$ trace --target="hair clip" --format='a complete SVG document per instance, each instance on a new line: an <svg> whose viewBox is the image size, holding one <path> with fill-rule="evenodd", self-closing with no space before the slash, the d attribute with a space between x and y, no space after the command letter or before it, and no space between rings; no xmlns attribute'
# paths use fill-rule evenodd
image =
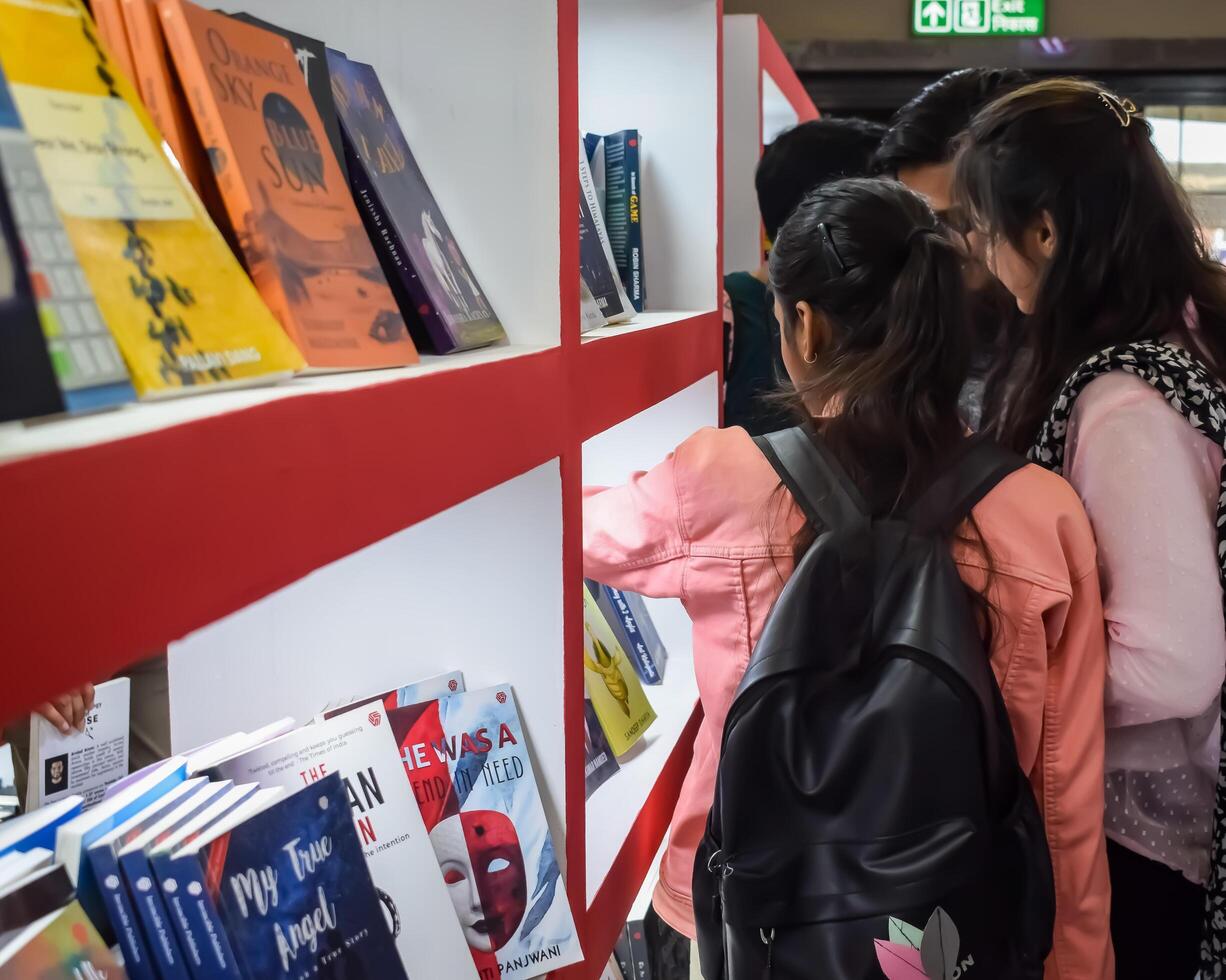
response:
<svg viewBox="0 0 1226 980"><path fill-rule="evenodd" d="M818 224L818 230L826 247L835 260L842 274L847 274L848 267L838 250L835 244L830 230L826 223L822 222Z"/></svg>
<svg viewBox="0 0 1226 980"><path fill-rule="evenodd" d="M1105 91L1100 91L1097 98L1115 115L1122 128L1128 128L1132 121L1133 116L1138 113L1137 105L1130 99L1121 97Z"/></svg>

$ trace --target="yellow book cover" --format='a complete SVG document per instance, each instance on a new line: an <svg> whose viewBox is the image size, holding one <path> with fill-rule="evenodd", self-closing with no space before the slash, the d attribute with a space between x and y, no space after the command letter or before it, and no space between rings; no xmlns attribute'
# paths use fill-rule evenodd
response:
<svg viewBox="0 0 1226 980"><path fill-rule="evenodd" d="M160 148L161 138L127 78L115 66L80 0L0 0L0 58L15 102L68 235L105 320L123 353L138 392L147 398L212 385L237 384L301 369L303 358L273 316L184 179Z"/></svg>
<svg viewBox="0 0 1226 980"><path fill-rule="evenodd" d="M584 676L590 699L615 755L622 756L640 739L656 718L630 661L611 630L591 593L584 587Z"/></svg>

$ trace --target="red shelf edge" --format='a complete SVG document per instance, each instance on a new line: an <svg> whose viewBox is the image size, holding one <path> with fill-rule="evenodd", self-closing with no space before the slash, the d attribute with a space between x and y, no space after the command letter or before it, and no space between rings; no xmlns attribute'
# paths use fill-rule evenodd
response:
<svg viewBox="0 0 1226 980"><path fill-rule="evenodd" d="M577 401L582 440L586 440L633 416L720 369L723 341L722 313L717 309L666 324L594 340L579 347L580 377L613 379L613 383L601 384L599 398L583 397L582 390Z"/></svg>
<svg viewBox="0 0 1226 980"><path fill-rule="evenodd" d="M0 649L7 650L5 683L0 686L0 719L14 718L50 692L103 677L164 647L167 643L249 604L315 570L542 464L564 452L561 359L558 349L346 391L305 394L93 446L20 459L0 466L0 498L7 502L0 530ZM62 614L68 596L74 615Z"/></svg>

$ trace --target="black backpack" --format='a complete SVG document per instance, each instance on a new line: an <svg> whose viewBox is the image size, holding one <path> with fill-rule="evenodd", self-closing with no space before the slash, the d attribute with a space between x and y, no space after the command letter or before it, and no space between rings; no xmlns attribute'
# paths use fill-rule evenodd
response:
<svg viewBox="0 0 1226 980"><path fill-rule="evenodd" d="M704 980L1040 980L1051 947L1055 902L1051 864L1038 807L1017 759L1012 732L970 597L951 558L950 537L981 498L1025 462L985 440L972 440L902 517L874 520L857 489L814 433L799 427L756 439L818 534L791 576L770 615L727 716L713 807L695 864L693 897Z"/></svg>

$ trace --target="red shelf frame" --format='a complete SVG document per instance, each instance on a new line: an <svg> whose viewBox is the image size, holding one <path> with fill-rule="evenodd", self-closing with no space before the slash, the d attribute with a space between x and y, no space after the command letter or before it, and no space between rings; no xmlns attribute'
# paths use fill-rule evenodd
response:
<svg viewBox="0 0 1226 980"><path fill-rule="evenodd" d="M71 686L104 677L326 565L555 458L560 460L563 501L564 642L568 650L582 645L581 457L583 441L722 368L722 320L715 294L710 311L584 343L579 339L578 232L566 220L560 246L561 339L559 347L436 373L404 372L387 381L340 391L303 393L121 439L0 463L0 556L0 649L4 650L5 683L0 686L0 722L18 717L39 701ZM696 707L590 909L586 905L583 739L567 738L565 803L567 888L585 952L586 962L555 974L568 980L597 978L662 839L688 765L700 715ZM573 136L579 129L578 0L558 0L560 214L569 219L578 209ZM582 663L569 657L564 660L564 726L573 733L583 728ZM716 142L717 221L722 223L722 152ZM604 399L590 399L583 378L605 377ZM722 41L722 2L716 0L717 39Z"/></svg>

